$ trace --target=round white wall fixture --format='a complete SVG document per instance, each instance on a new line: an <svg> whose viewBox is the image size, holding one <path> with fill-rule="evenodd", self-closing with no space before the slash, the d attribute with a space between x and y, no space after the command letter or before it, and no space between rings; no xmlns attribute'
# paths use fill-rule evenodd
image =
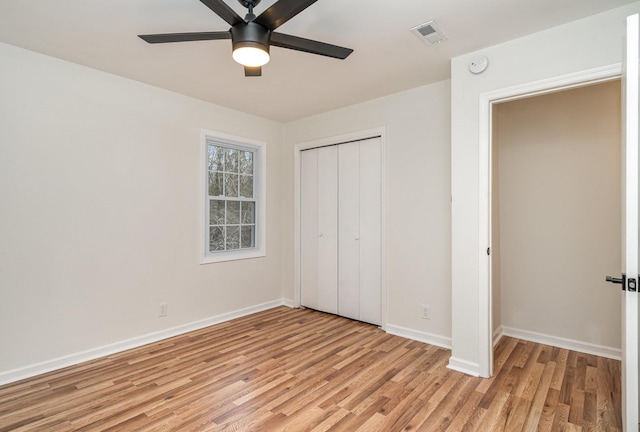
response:
<svg viewBox="0 0 640 432"><path fill-rule="evenodd" d="M469 71L474 74L479 74L483 72L487 69L488 65L488 58L485 56L480 56L471 60L469 64Z"/></svg>

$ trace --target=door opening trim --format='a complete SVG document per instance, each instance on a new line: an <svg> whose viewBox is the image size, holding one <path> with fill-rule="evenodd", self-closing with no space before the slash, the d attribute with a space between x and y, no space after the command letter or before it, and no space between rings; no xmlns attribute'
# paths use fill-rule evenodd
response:
<svg viewBox="0 0 640 432"><path fill-rule="evenodd" d="M491 208L492 140L492 116L493 104L575 88L620 79L622 72L622 64L619 63L602 67L491 91L479 94L479 176L478 180L479 196L479 241L478 245L479 279L478 283L479 295L478 325L479 375L487 378L493 376L493 350L491 264L492 257L487 254L487 248L491 248L491 223L492 219Z"/></svg>

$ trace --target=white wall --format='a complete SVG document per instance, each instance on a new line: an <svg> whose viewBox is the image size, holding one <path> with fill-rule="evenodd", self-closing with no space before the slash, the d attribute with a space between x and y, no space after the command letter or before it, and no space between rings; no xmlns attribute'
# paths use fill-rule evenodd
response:
<svg viewBox="0 0 640 432"><path fill-rule="evenodd" d="M380 127L385 127L387 195L387 253L388 329L443 344L448 345L450 336L450 195L449 80L289 123L283 128L286 151L283 156L284 177L293 178L294 144ZM285 297L293 299L293 181L283 192L288 200L283 203L285 211L283 239L291 247L283 254ZM420 319L420 308L422 304L431 306L432 320Z"/></svg>
<svg viewBox="0 0 640 432"><path fill-rule="evenodd" d="M622 53L625 17L639 10L640 2L629 5L489 48L452 59L452 100L452 143L452 245L452 356L469 371L480 373L479 314L479 300L480 251L486 249L487 245L480 245L479 207L480 199L478 184L479 176L479 96L484 93L523 84L619 63L622 59ZM481 53L489 58L489 68L482 75L472 75L468 70L469 61Z"/></svg>
<svg viewBox="0 0 640 432"><path fill-rule="evenodd" d="M167 329L281 298L293 299L293 146L297 143L378 127L386 127L388 254L388 324L445 343L452 337L453 356L472 367L478 364L478 299L479 251L487 246L478 244L478 96L483 92L619 62L621 58L624 17L640 8L640 2L481 51L490 58L489 68L482 76L469 75L467 65L476 52L452 59L452 79L283 125L5 45L0 45L0 290L3 298L0 304L0 373ZM268 243L267 258L198 266L199 156L200 127L268 142ZM431 305L432 320L420 320L420 304ZM159 302L169 302L169 317L157 318Z"/></svg>
<svg viewBox="0 0 640 432"><path fill-rule="evenodd" d="M0 376L8 371L89 351L111 344L247 308L282 299L282 258L281 227L283 210L279 203L285 198L281 191L281 124L234 111L0 43L0 348ZM199 265L200 160L200 132L203 128L267 142L267 258ZM168 317L158 318L160 302L168 302Z"/></svg>
<svg viewBox="0 0 640 432"><path fill-rule="evenodd" d="M619 353L621 345L620 286L605 283L605 274L618 274L621 263L621 89L620 80L494 105L495 134L500 163L493 169L499 171L500 273L496 276L501 280L501 323L507 333L536 333L536 337L563 338L565 342Z"/></svg>

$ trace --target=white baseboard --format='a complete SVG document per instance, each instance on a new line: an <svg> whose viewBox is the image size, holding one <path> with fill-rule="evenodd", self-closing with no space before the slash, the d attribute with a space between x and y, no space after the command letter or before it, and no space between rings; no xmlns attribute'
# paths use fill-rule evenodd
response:
<svg viewBox="0 0 640 432"><path fill-rule="evenodd" d="M295 308L295 305L293 300L285 298L283 298L282 301L282 305L292 308Z"/></svg>
<svg viewBox="0 0 640 432"><path fill-rule="evenodd" d="M111 344L76 353L15 369L0 372L0 385L6 384L45 373L127 350L210 326L280 306L289 306L290 301L283 299L265 303L214 316L201 320L156 332L143 335Z"/></svg>
<svg viewBox="0 0 640 432"><path fill-rule="evenodd" d="M518 329L502 325L501 330L502 335L533 342L540 343L557 347L613 359L621 360L621 349L588 343L530 331Z"/></svg>
<svg viewBox="0 0 640 432"><path fill-rule="evenodd" d="M495 349L495 347L503 336L504 336L503 328L504 327L500 326L498 328L494 330L493 337L493 346Z"/></svg>
<svg viewBox="0 0 640 432"><path fill-rule="evenodd" d="M385 329L387 333L403 337L436 346L448 349L451 349L451 338L441 336L425 332L423 332L407 328L390 324L386 324Z"/></svg>
<svg viewBox="0 0 640 432"><path fill-rule="evenodd" d="M448 363L447 368L469 375L476 377L480 377L480 368L478 363L469 362L452 356L449 360L449 365Z"/></svg>

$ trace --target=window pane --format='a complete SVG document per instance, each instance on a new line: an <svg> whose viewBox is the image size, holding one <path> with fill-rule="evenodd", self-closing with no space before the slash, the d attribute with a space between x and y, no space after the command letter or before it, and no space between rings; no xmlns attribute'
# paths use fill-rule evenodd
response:
<svg viewBox="0 0 640 432"><path fill-rule="evenodd" d="M231 250L240 249L240 226L226 226L226 249Z"/></svg>
<svg viewBox="0 0 640 432"><path fill-rule="evenodd" d="M240 224L240 201L227 201L226 224Z"/></svg>
<svg viewBox="0 0 640 432"><path fill-rule="evenodd" d="M241 175L240 178L240 196L250 198L254 197L253 196L253 176L245 175Z"/></svg>
<svg viewBox="0 0 640 432"><path fill-rule="evenodd" d="M244 174L253 174L253 154L252 152L248 152L244 151L246 152L240 152L240 172Z"/></svg>
<svg viewBox="0 0 640 432"><path fill-rule="evenodd" d="M250 248L255 247L255 226L241 226L241 248Z"/></svg>
<svg viewBox="0 0 640 432"><path fill-rule="evenodd" d="M224 227L218 226L210 226L210 241L209 248L211 252L221 251L225 249L224 246Z"/></svg>
<svg viewBox="0 0 640 432"><path fill-rule="evenodd" d="M224 149L221 147L217 146L213 145L208 145L208 155L209 171L223 171Z"/></svg>
<svg viewBox="0 0 640 432"><path fill-rule="evenodd" d="M206 163L202 167L205 171L205 202L208 207L208 212L205 216L205 243L210 242L204 249L206 262L215 262L233 259L242 254L251 253L253 248L262 254L262 244L258 242L264 237L257 231L263 221L259 220L258 206L263 204L259 199L260 189L256 189L265 176L259 169L262 153L262 144L244 143L242 138L227 142L227 138L207 134L203 135Z"/></svg>
<svg viewBox="0 0 640 432"><path fill-rule="evenodd" d="M224 195L228 197L238 197L238 174L224 174L225 193Z"/></svg>
<svg viewBox="0 0 640 432"><path fill-rule="evenodd" d="M255 224L255 202L242 202L242 213L241 224Z"/></svg>
<svg viewBox="0 0 640 432"><path fill-rule="evenodd" d="M223 184L222 182L223 178L223 174L214 172L209 172L209 192L208 192L210 196L223 196Z"/></svg>
<svg viewBox="0 0 640 432"><path fill-rule="evenodd" d="M230 149L226 149L224 163L224 170L227 172L236 173L238 172L239 152L238 150Z"/></svg>
<svg viewBox="0 0 640 432"><path fill-rule="evenodd" d="M210 200L210 219L209 223L212 225L220 225L225 223L225 201L219 200Z"/></svg>

